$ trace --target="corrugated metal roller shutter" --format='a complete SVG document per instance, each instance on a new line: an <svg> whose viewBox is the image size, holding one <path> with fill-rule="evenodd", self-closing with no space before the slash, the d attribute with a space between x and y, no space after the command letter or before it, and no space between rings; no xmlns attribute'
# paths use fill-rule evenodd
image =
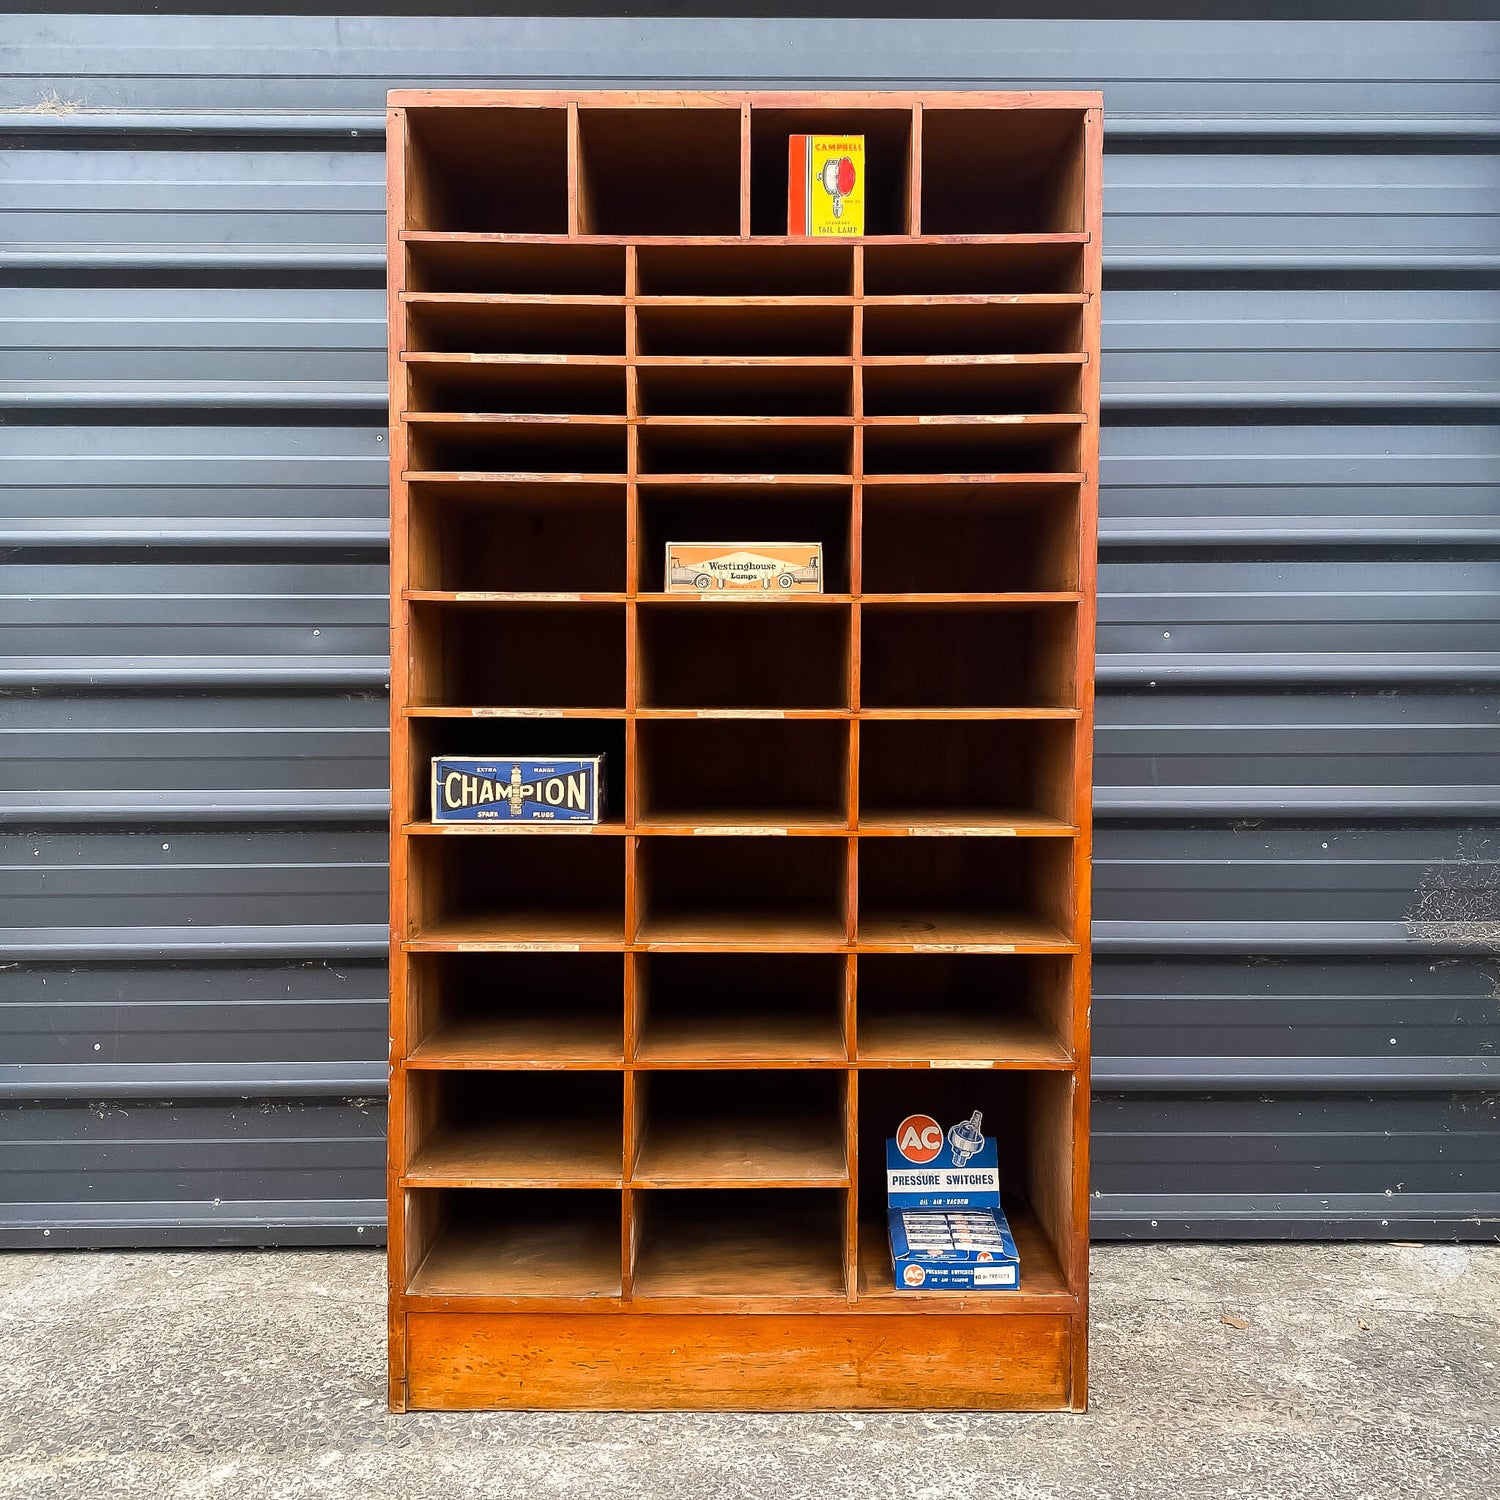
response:
<svg viewBox="0 0 1500 1500"><path fill-rule="evenodd" d="M7 773L0 1023L4 1028L0 1239L19 1244L346 1240L379 1234L383 1026L384 528L380 108L388 85L671 82L1103 86L1108 106L1105 496L1099 748L1096 1227L1099 1234L1489 1235L1500 1205L1494 1078L1497 1014L1496 750L1500 188L1499 27L1483 24L156 17L10 18L0 201L4 586L0 721Z"/></svg>

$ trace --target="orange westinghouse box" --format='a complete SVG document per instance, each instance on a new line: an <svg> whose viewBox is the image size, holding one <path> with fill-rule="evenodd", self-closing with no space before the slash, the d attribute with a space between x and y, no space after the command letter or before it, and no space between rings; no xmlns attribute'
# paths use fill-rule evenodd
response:
<svg viewBox="0 0 1500 1500"><path fill-rule="evenodd" d="M865 231L865 138L861 135L794 135L789 138L789 189L788 234L822 237L862 236Z"/></svg>
<svg viewBox="0 0 1500 1500"><path fill-rule="evenodd" d="M666 544L666 591L670 593L696 593L705 595L753 590L777 594L822 592L822 547L820 543L724 543Z"/></svg>

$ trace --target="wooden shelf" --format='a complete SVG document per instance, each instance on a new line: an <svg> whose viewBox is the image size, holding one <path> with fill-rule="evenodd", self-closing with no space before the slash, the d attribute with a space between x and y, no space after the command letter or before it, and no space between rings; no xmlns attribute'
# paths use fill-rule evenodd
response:
<svg viewBox="0 0 1500 1500"><path fill-rule="evenodd" d="M828 1117L768 1116L761 1114L726 1114L647 1125L631 1177L636 1186L677 1187L718 1187L723 1186L840 1187L848 1184L842 1127L831 1111Z"/></svg>
<svg viewBox="0 0 1500 1500"><path fill-rule="evenodd" d="M648 1022L637 1049L636 1062L647 1067L776 1066L790 1063L823 1064L844 1062L847 1056L836 1015L716 1013L693 1016L678 1015Z"/></svg>
<svg viewBox="0 0 1500 1500"><path fill-rule="evenodd" d="M942 1012L879 1015L861 1021L857 1058L860 1066L947 1068L961 1063L971 1067L1005 1068L1009 1067L1068 1068L1074 1062L1064 1046L1038 1022L1026 1016L991 1017L955 1008Z"/></svg>
<svg viewBox="0 0 1500 1500"><path fill-rule="evenodd" d="M588 1302L621 1298L620 1195L612 1192L458 1190L438 1193L423 1190L425 1196L435 1197L439 1224L432 1244L405 1290L411 1298L539 1300L544 1305L562 1300Z"/></svg>
<svg viewBox="0 0 1500 1500"><path fill-rule="evenodd" d="M708 1194L683 1191L652 1193L645 1205L643 1233L634 1272L634 1298L638 1302L660 1299L844 1300L846 1293L839 1194L804 1190L792 1192L719 1190Z"/></svg>
<svg viewBox="0 0 1500 1500"><path fill-rule="evenodd" d="M1086 932L1098 450L1101 120L1097 95L1021 92L434 90L392 95L389 208L392 552L391 1399L395 1408L652 1408L1082 1407L1086 1393L1088 958ZM1002 1192L1021 1253L1020 1291L960 1295L897 1292L884 1239L884 1143L907 1113L962 1119L977 1108L999 1143ZM430 762L440 757L604 757L605 818L595 825L433 823ZM823 593L785 598L667 594L666 549L691 540L820 545ZM821 239L785 235L789 134L863 134L867 234Z"/></svg>
<svg viewBox="0 0 1500 1500"><path fill-rule="evenodd" d="M402 1179L405 1186L477 1188L488 1187L617 1187L621 1181L621 1139L618 1126L607 1121L529 1118L509 1122L442 1129L414 1155Z"/></svg>
<svg viewBox="0 0 1500 1500"><path fill-rule="evenodd" d="M857 936L860 946L913 952L967 950L975 952L1073 951L1076 945L1059 926L1021 913L935 909L897 913L862 908Z"/></svg>
<svg viewBox="0 0 1500 1500"><path fill-rule="evenodd" d="M883 808L863 814L856 830L857 834L918 837L935 835L948 836L999 837L1076 836L1077 826L1060 817L1023 807L976 806L970 809L928 808Z"/></svg>
<svg viewBox="0 0 1500 1500"><path fill-rule="evenodd" d="M427 924L403 941L402 946L407 952L473 951L481 949L515 949L544 944L549 946L605 949L622 946L624 938L624 918L613 913L562 908L531 908L519 911L446 917Z"/></svg>
<svg viewBox="0 0 1500 1500"><path fill-rule="evenodd" d="M790 910L728 914L677 912L642 919L635 941L645 947L669 947L751 949L767 947L789 951L843 947L847 941L843 923L832 916Z"/></svg>
<svg viewBox="0 0 1500 1500"><path fill-rule="evenodd" d="M521 1014L468 1017L441 1027L412 1050L407 1066L440 1069L536 1067L617 1067L623 1063L622 1033L618 1016L582 1015L570 1010L549 1014Z"/></svg>
<svg viewBox="0 0 1500 1500"><path fill-rule="evenodd" d="M621 818L606 818L595 824L569 823L436 823L420 820L404 825L402 832L410 836L468 837L477 836L506 837L565 837L583 835L620 836L627 831Z"/></svg>
<svg viewBox="0 0 1500 1500"><path fill-rule="evenodd" d="M895 1309L965 1312L1033 1311L1039 1303L1056 1302L1070 1304L1075 1300L1051 1244L1024 1200L1012 1197L1004 1205L1020 1260L1020 1286L1013 1290L962 1292L914 1292L896 1288L892 1276L888 1226L882 1218L860 1224L857 1294L859 1304L876 1303Z"/></svg>

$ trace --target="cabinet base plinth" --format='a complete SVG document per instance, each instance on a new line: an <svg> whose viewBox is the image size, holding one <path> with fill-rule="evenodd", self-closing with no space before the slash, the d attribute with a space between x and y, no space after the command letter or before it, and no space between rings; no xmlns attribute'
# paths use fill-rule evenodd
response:
<svg viewBox="0 0 1500 1500"><path fill-rule="evenodd" d="M807 1410L830 1409L1065 1409L1082 1404L1082 1382L1075 1402L1073 1318L1063 1315L859 1314L826 1315L412 1313L407 1316L405 1404L408 1410L537 1409L646 1410L650 1409Z"/></svg>

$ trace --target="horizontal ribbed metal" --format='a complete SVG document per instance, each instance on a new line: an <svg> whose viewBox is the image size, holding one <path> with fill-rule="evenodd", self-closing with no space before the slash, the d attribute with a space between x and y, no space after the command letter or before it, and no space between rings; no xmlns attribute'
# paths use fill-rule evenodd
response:
<svg viewBox="0 0 1500 1500"><path fill-rule="evenodd" d="M1332 114L1323 116L1149 116L1109 115L1105 123L1105 145L1179 140L1229 142L1383 141L1452 143L1500 141L1500 117L1357 116ZM161 136L334 138L339 141L373 137L383 144L384 114L283 113L165 111L154 114L113 113L83 109L57 114L40 109L22 113L0 114L0 135L122 136L133 140Z"/></svg>
<svg viewBox="0 0 1500 1500"><path fill-rule="evenodd" d="M358 1243L378 1239L383 1211L386 495L382 113L387 86L861 84L827 74L840 55L880 86L1103 87L1107 122L1096 896L1094 1233L1110 1236L1487 1237L1496 1221L1497 887L1500 468L1500 161L1493 24L407 17L224 16L9 17L0 121L0 753L11 772L0 791L0 1245Z"/></svg>

